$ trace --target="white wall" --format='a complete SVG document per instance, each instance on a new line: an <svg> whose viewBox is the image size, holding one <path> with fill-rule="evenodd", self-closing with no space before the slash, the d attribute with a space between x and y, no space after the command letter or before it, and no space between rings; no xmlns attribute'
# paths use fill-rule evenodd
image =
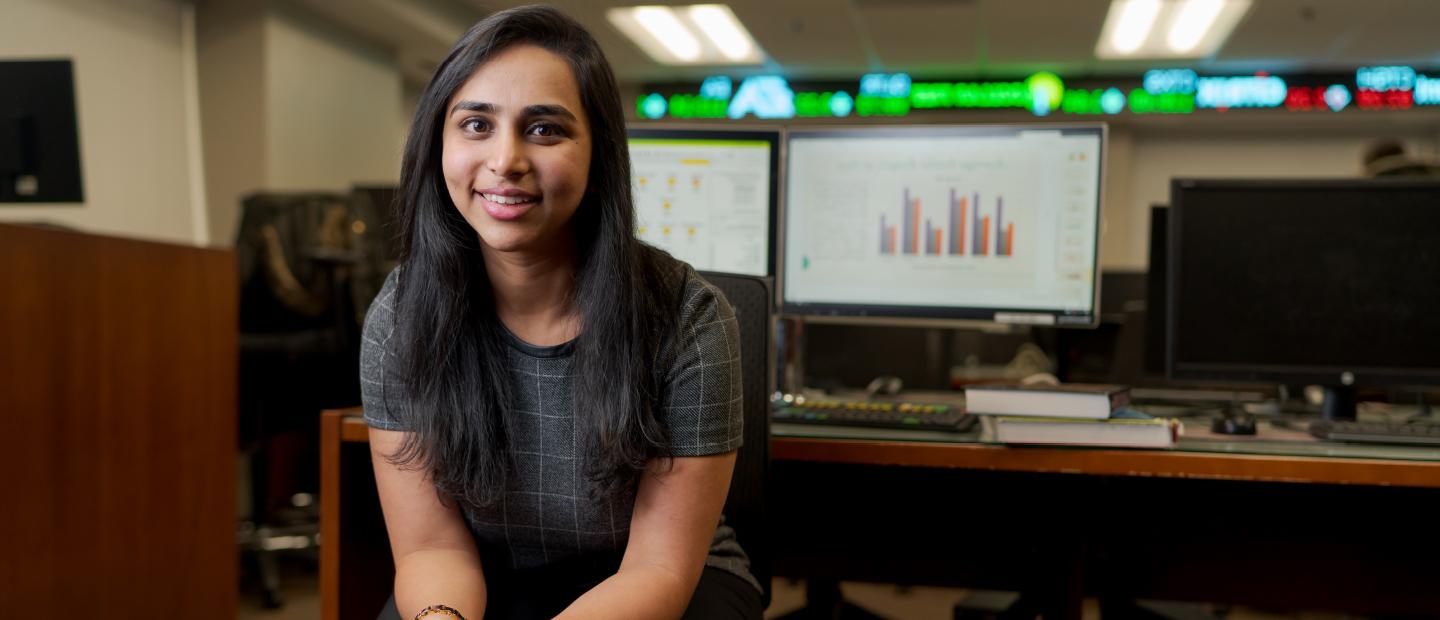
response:
<svg viewBox="0 0 1440 620"><path fill-rule="evenodd" d="M1123 268L1131 262L1129 242L1136 235L1148 236L1147 232L1138 225L1131 213L1131 184L1126 181L1133 175L1134 147L1133 133L1120 128L1110 127L1103 171L1103 193L1102 200L1100 250L1099 258L1101 269Z"/></svg>
<svg viewBox="0 0 1440 620"><path fill-rule="evenodd" d="M217 245L234 245L243 197L257 191L347 191L356 184L397 183L405 129L395 122L403 115L402 71L393 53L355 36L289 1L207 0L199 6L199 60L211 237Z"/></svg>
<svg viewBox="0 0 1440 620"><path fill-rule="evenodd" d="M182 60L181 5L175 0L5 0L0 10L0 58L9 60L69 58L74 64L84 203L40 206L0 205L0 221L50 221L87 231L164 241L194 243L192 223Z"/></svg>
<svg viewBox="0 0 1440 620"><path fill-rule="evenodd" d="M266 165L265 188L272 190L324 190L347 191L356 183L397 183L404 136L393 120L402 116L402 75L393 55L306 14L280 4L265 19Z"/></svg>
<svg viewBox="0 0 1440 620"><path fill-rule="evenodd" d="M1112 132L1111 174L1107 175L1107 239L1103 246L1103 267L1145 269L1148 263L1149 211L1152 204L1169 204L1170 180L1177 177L1217 177L1240 178L1271 177L1299 178L1360 176L1362 154L1374 141L1384 138L1404 138L1413 153L1434 153L1435 143L1432 136L1415 137L1416 133L1375 123L1371 128L1301 129L1288 125L1282 116L1269 130L1251 128L1242 132L1223 128L1179 131L1134 126Z"/></svg>
<svg viewBox="0 0 1440 620"><path fill-rule="evenodd" d="M261 186L264 179L264 120L267 114L264 89L264 5L253 0L205 0L198 8L196 19L199 92L210 239L213 245L232 246L239 219L239 203L241 196Z"/></svg>

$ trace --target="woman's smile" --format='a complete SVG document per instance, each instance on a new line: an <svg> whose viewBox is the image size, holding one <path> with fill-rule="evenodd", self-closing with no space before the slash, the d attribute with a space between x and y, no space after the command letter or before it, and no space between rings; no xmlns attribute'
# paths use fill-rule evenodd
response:
<svg viewBox="0 0 1440 620"><path fill-rule="evenodd" d="M474 191L473 195L479 199L483 208L489 216L499 221L512 221L521 217L539 202L539 196L518 190L510 189L489 189Z"/></svg>

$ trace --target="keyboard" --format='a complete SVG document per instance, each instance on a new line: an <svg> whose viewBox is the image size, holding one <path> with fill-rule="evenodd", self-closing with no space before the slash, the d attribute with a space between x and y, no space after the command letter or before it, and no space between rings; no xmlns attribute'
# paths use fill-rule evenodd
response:
<svg viewBox="0 0 1440 620"><path fill-rule="evenodd" d="M974 427L977 418L965 412L963 408L944 404L876 401L825 400L795 399L789 403L777 398L772 407L772 421L785 423L814 424L879 428L965 432Z"/></svg>
<svg viewBox="0 0 1440 620"><path fill-rule="evenodd" d="M1440 446L1440 422L1430 421L1396 422L1317 421L1312 423L1309 428L1310 433L1317 438L1336 441L1367 443L1405 444L1410 445Z"/></svg>

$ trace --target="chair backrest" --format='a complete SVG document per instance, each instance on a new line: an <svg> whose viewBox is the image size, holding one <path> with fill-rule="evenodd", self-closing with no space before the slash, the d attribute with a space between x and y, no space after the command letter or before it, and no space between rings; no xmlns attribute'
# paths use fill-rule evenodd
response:
<svg viewBox="0 0 1440 620"><path fill-rule="evenodd" d="M335 193L285 193L261 192L245 196L241 206L242 218L236 241L236 249L241 285L240 322L242 332L284 332L335 327L337 313L336 302L337 270L321 257L348 252L352 242L351 216L347 196Z"/></svg>
<svg viewBox="0 0 1440 620"><path fill-rule="evenodd" d="M744 421L744 443L738 454L734 475L724 510L727 522L735 529L739 541L750 557L752 573L762 585L762 601L767 607L770 599L771 549L766 513L767 502L766 487L770 463L770 416L768 398L773 391L774 367L776 357L773 331L775 314L772 284L770 278L700 271L701 278L720 289L736 313L741 342L742 402Z"/></svg>

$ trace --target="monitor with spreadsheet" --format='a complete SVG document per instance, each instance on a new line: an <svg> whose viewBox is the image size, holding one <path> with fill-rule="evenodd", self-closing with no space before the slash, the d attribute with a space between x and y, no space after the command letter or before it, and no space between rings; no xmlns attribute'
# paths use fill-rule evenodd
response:
<svg viewBox="0 0 1440 620"><path fill-rule="evenodd" d="M776 130L641 128L632 127L629 131L637 235L642 241L665 250L699 270L766 276L774 274L775 222L777 206L780 132Z"/></svg>
<svg viewBox="0 0 1440 620"><path fill-rule="evenodd" d="M829 320L976 320L1062 326L1094 326L1098 307L1097 256L1105 129L1102 125L1076 126L1013 125L1007 126L891 127L797 130L787 132L781 285L785 313Z"/></svg>

